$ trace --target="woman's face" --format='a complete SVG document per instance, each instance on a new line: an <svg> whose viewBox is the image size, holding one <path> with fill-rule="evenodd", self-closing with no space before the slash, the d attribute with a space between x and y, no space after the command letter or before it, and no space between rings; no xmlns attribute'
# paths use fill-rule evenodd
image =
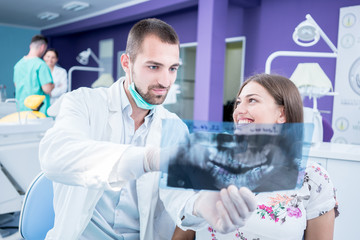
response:
<svg viewBox="0 0 360 240"><path fill-rule="evenodd" d="M276 104L274 99L266 89L256 82L252 81L245 85L237 99L235 103L236 107L233 113L233 118L235 123L242 124L255 123L262 124L285 123L286 121L284 111L284 107Z"/></svg>
<svg viewBox="0 0 360 240"><path fill-rule="evenodd" d="M55 52L51 51L48 51L44 56L43 58L46 63L47 63L49 67L54 67L58 60L58 58L56 56Z"/></svg>

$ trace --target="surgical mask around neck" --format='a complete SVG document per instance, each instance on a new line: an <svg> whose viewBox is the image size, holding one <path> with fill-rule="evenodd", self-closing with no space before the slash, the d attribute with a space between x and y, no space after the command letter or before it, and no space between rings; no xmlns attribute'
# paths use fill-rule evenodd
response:
<svg viewBox="0 0 360 240"><path fill-rule="evenodd" d="M137 106L140 108L150 110L155 108L156 106L157 105L153 105L145 101L135 89L135 86L133 81L129 86L128 89Z"/></svg>
<svg viewBox="0 0 360 240"><path fill-rule="evenodd" d="M140 108L148 110L151 110L155 108L156 106L157 105L153 105L145 101L136 90L135 87L135 85L133 81L132 74L132 70L130 65L129 63L130 79L131 84L128 85L128 89L137 106ZM130 63L130 57L128 54L129 60Z"/></svg>

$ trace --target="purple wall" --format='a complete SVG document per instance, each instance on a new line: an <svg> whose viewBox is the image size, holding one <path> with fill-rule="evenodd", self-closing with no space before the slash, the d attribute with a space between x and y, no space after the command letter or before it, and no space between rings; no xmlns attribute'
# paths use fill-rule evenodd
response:
<svg viewBox="0 0 360 240"><path fill-rule="evenodd" d="M50 40L50 46L59 50L59 64L67 70L71 67L76 65L80 65L76 60L77 54L90 47L98 57L99 40L110 38L114 38L114 49L113 72L114 79L117 75L117 58L116 60L117 52L125 50L127 37L129 30L138 20L134 21L128 22L112 26L76 33L60 35L58 33L54 36L48 35ZM178 34L181 42L196 42L197 20L197 6L175 11L168 14L157 15L148 17L155 17L165 21L174 27ZM82 86L90 86L92 82L96 80L98 76L97 72L74 71L72 75L72 89L76 89ZM92 59L87 66L96 67L96 64Z"/></svg>
<svg viewBox="0 0 360 240"><path fill-rule="evenodd" d="M264 72L266 59L273 52L282 50L293 51L309 51L330 52L331 50L322 39L314 46L307 48L296 45L292 39L293 30L300 22L304 20L307 13L311 15L335 45L337 47L339 8L348 6L359 5L360 0L269 0L255 1L237 0L229 0L226 21L221 20L226 37L246 36L245 78L255 73ZM125 48L127 34L133 23L144 17L157 17L169 23L175 28L179 35L181 43L196 42L201 31L197 30L199 26L205 27L198 22L199 0L153 0L137 5L125 10L121 10L76 23L42 31L51 38L50 46L58 49L60 53L59 63L67 69L78 64L75 60L76 54L90 46L96 54L98 50L98 42L103 39L114 38L115 53ZM310 58L280 57L273 60L271 71L290 77L297 64L301 62L318 62L332 81L334 81L336 63L335 59ZM75 72L73 87L87 86L98 77L96 73ZM222 107L213 107L209 98L204 99L197 97L195 105L206 105L213 112L210 116L207 112L203 118L209 120L214 120L213 117L222 113ZM206 85L211 82L211 74L216 74L214 68L208 68L206 74L197 74L196 80L202 81L204 85L196 85L197 88L206 89ZM333 101L332 97L322 97L317 104L320 110L332 110ZM323 114L323 117L331 123L331 114ZM212 35L213 27L201 34ZM217 92L209 89L212 95L223 94L221 90ZM117 59L114 59L114 76L116 76ZM223 63L217 63L217 69L222 72ZM312 107L311 101L306 100L304 105ZM212 15L215 20L225 16ZM202 66L198 65L196 71L201 71ZM217 1L228 1L226 0L213 0L215 5ZM221 28L217 22L216 28ZM216 41L218 45L222 41Z"/></svg>
<svg viewBox="0 0 360 240"><path fill-rule="evenodd" d="M198 0L170 0L172 1L164 0L151 0L121 9L120 9L101 15L93 17L83 20L61 26L45 30L42 32L46 35L51 35L53 36L67 34L85 31L112 26L135 21L141 19L168 13L182 9L192 7L197 5Z"/></svg>
<svg viewBox="0 0 360 240"><path fill-rule="evenodd" d="M194 102L194 120L203 120L222 121L223 117L223 85L225 54L225 47L224 40L226 37L226 25L227 21L228 1L210 0L199 0L197 41L198 41L196 60L196 68ZM217 109L219 111L213 111L213 109ZM201 104L204 102L208 104Z"/></svg>

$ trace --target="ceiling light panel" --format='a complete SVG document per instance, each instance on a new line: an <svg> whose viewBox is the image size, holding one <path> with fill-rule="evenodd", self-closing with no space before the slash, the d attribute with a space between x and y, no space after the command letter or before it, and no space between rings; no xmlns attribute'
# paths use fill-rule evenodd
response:
<svg viewBox="0 0 360 240"><path fill-rule="evenodd" d="M50 12L43 12L39 14L38 13L37 17L42 20L52 20L59 17L59 14L58 13Z"/></svg>
<svg viewBox="0 0 360 240"><path fill-rule="evenodd" d="M70 11L79 11L90 7L90 4L85 2L76 1L72 1L74 2L71 2L64 4L62 8L65 10Z"/></svg>

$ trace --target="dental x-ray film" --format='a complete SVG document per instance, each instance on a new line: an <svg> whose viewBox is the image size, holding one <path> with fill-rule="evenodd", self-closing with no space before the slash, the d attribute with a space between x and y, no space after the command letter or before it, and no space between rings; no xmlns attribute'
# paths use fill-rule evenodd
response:
<svg viewBox="0 0 360 240"><path fill-rule="evenodd" d="M172 147L171 153L165 157L168 158L167 187L195 189L219 190L233 184L239 187L245 186L254 192L264 192L295 189L302 187L304 172L306 165L309 147L305 147L310 144L313 126L309 124L294 123L278 124L246 124L236 125L232 123L190 122L186 122L190 133L182 143Z"/></svg>

